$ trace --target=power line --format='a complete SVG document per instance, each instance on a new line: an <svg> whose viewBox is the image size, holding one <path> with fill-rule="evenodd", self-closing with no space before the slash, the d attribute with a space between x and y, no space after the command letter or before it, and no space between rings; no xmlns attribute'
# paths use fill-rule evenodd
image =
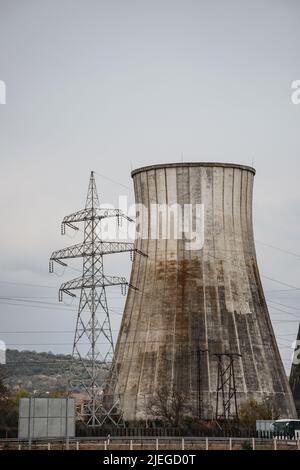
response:
<svg viewBox="0 0 300 470"><path fill-rule="evenodd" d="M130 191L132 191L132 188L129 187L113 179L102 174L98 172L93 172L95 173L99 176L109 181L126 189Z"/></svg>
<svg viewBox="0 0 300 470"><path fill-rule="evenodd" d="M292 317L298 318L296 313L290 312L288 312L277 307L273 306L272 305L272 309L274 309L281 313L283 313L287 315L294 316Z"/></svg>
<svg viewBox="0 0 300 470"><path fill-rule="evenodd" d="M276 292L290 293L291 291L295 291L295 289L289 288L287 289L267 289L263 291L266 293L274 293L272 292L278 293Z"/></svg>
<svg viewBox="0 0 300 470"><path fill-rule="evenodd" d="M73 342L65 342L61 343L6 343L6 346L69 346L73 344ZM98 342L98 344L103 345L107 344L104 342ZM89 345L89 343L86 343L82 342L81 345Z"/></svg>
<svg viewBox="0 0 300 470"><path fill-rule="evenodd" d="M292 289L296 290L300 290L300 287L296 287L287 283L283 282L267 276L263 275L261 276L264 277L264 278L272 281L277 283L291 288Z"/></svg>
<svg viewBox="0 0 300 470"><path fill-rule="evenodd" d="M278 305L284 306L284 307L293 309L298 310L300 311L300 308L292 306L291 306L284 304L274 301L269 300L266 302L271 303Z"/></svg>
<svg viewBox="0 0 300 470"><path fill-rule="evenodd" d="M282 320L272 319L272 323L285 323L283 324L290 323L299 323L299 320Z"/></svg>
<svg viewBox="0 0 300 470"><path fill-rule="evenodd" d="M280 338L281 337L291 336L296 337L297 335L297 333L284 333L286 334L275 335Z"/></svg>
<svg viewBox="0 0 300 470"><path fill-rule="evenodd" d="M55 334L64 333L62 334L70 333L74 334L74 331L72 330L64 330L66 331L60 330L26 330L22 331L19 330L15 331L0 331L0 334L31 334L36 333L41 334L45 333L46 334ZM119 331L116 329L112 329L112 331Z"/></svg>
<svg viewBox="0 0 300 470"><path fill-rule="evenodd" d="M27 283L18 282L8 281L0 280L0 283L3 284L21 285L24 286L33 287L46 288L57 289L57 287L55 286L41 285L37 284Z"/></svg>
<svg viewBox="0 0 300 470"><path fill-rule="evenodd" d="M7 301L11 301L23 303L24 303L25 306L27 303L38 304L54 306L58 305L57 304L56 302L50 302L40 301L36 300L24 299L20 297L12 297L0 296L0 302L1 304L1 300ZM73 304L73 299L72 302L68 304L67 303L63 303L66 307L71 308Z"/></svg>
<svg viewBox="0 0 300 470"><path fill-rule="evenodd" d="M277 247L273 245L258 241L259 240L255 240L255 242L261 245L266 246L268 247L284 253L300 258L300 254L293 252L290 251L279 247Z"/></svg>
<svg viewBox="0 0 300 470"><path fill-rule="evenodd" d="M13 301L9 301L5 302L0 300L0 304L3 305L13 306L29 308L36 308L44 310L45 308L46 310L65 311L74 312L75 310L74 309L67 306L65 307L55 306L55 304L49 303L49 305L45 305L43 304L42 306L36 305L32 305L20 302L18 303L14 303ZM110 308L110 312L117 315L123 315L123 314L122 310L118 311L115 309Z"/></svg>

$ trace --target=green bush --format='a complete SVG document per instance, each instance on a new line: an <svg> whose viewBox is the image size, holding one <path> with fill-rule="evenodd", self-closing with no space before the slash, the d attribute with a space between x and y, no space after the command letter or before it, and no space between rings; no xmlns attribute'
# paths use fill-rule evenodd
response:
<svg viewBox="0 0 300 470"><path fill-rule="evenodd" d="M241 446L242 450L253 450L251 441L247 440L244 440L246 441L243 441Z"/></svg>

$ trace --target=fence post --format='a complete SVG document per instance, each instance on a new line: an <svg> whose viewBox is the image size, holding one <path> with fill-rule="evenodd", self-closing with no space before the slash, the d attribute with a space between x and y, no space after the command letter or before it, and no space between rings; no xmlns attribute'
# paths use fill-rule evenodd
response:
<svg viewBox="0 0 300 470"><path fill-rule="evenodd" d="M297 442L297 449L300 450L300 440L298 437Z"/></svg>
<svg viewBox="0 0 300 470"><path fill-rule="evenodd" d="M104 444L104 450L107 450L107 442L105 439Z"/></svg>
<svg viewBox="0 0 300 470"><path fill-rule="evenodd" d="M159 440L160 439L156 438L156 450L160 449L159 448Z"/></svg>
<svg viewBox="0 0 300 470"><path fill-rule="evenodd" d="M31 424L31 419L32 421L31 414L31 397L29 397L29 408L28 425L28 449L31 450L32 445L32 441Z"/></svg>
<svg viewBox="0 0 300 470"><path fill-rule="evenodd" d="M206 437L205 442L206 440L206 445L205 449L208 450L209 450L209 446L208 437Z"/></svg>
<svg viewBox="0 0 300 470"><path fill-rule="evenodd" d="M21 444L18 445L18 450L21 450Z"/></svg>
<svg viewBox="0 0 300 470"><path fill-rule="evenodd" d="M130 440L130 450L133 450L133 442L134 441Z"/></svg>
<svg viewBox="0 0 300 470"><path fill-rule="evenodd" d="M51 450L51 446L50 442L48 442L47 449L50 450Z"/></svg>
<svg viewBox="0 0 300 470"><path fill-rule="evenodd" d="M182 450L185 450L185 442L183 437L182 440Z"/></svg>
<svg viewBox="0 0 300 470"><path fill-rule="evenodd" d="M77 441L76 444L76 450L79 450L79 441Z"/></svg>
<svg viewBox="0 0 300 470"><path fill-rule="evenodd" d="M232 448L232 438L229 438L229 449L231 452Z"/></svg>
<svg viewBox="0 0 300 470"><path fill-rule="evenodd" d="M255 438L252 438L252 450L255 450Z"/></svg>
<svg viewBox="0 0 300 470"><path fill-rule="evenodd" d="M274 450L277 450L277 438L276 437L272 440L274 440Z"/></svg>

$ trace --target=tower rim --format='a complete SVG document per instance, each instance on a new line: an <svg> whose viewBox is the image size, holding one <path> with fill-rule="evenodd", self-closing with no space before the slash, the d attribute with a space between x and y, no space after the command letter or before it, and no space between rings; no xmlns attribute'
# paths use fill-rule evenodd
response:
<svg viewBox="0 0 300 470"><path fill-rule="evenodd" d="M253 167L241 164L232 163L214 162L179 162L177 163L173 163L157 164L149 165L141 167L134 169L131 173L131 177L132 177L141 172L154 170L156 169L184 167L215 167L228 168L239 169L249 171L255 175L257 171Z"/></svg>

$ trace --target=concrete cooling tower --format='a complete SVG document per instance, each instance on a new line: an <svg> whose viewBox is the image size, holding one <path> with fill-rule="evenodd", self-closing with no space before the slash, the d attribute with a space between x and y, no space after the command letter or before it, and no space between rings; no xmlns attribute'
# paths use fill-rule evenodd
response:
<svg viewBox="0 0 300 470"><path fill-rule="evenodd" d="M178 163L149 166L132 171L137 208L136 248L146 253L148 257L136 256L132 265L131 282L138 290L129 289L115 354L118 376L114 391L120 400L126 420L150 419L148 404L163 388L170 397L174 390L183 394L189 406L188 414L206 419L213 419L233 409L250 398L260 401L267 399L281 409L283 417L296 417L295 406L276 342L263 291L256 259L252 220L252 194L255 169L246 166L218 163Z"/></svg>

